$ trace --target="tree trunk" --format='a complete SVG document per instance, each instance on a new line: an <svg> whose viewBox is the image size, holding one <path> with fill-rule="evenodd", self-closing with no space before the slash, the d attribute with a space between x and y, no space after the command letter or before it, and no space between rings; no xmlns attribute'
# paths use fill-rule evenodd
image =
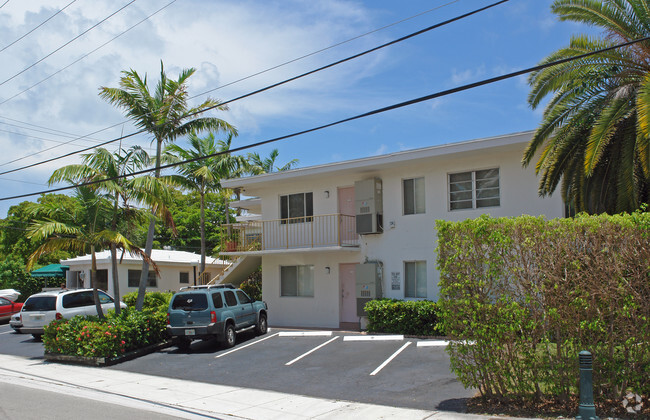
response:
<svg viewBox="0 0 650 420"><path fill-rule="evenodd" d="M137 300L136 301L136 310L141 311L143 307L148 277L149 265L148 261L143 260L141 275L139 283ZM145 253L150 259L153 246L153 240L155 229L155 209L152 209L145 248ZM157 146L155 166L155 178L160 178L161 147L162 145L162 139L157 138Z"/></svg>
<svg viewBox="0 0 650 420"><path fill-rule="evenodd" d="M201 253L200 272L202 276L205 270L206 252L205 227L205 194L202 190L200 193L200 224L201 246Z"/></svg>
<svg viewBox="0 0 650 420"><path fill-rule="evenodd" d="M91 246L91 286L93 290L93 297L98 317L101 319L105 318L103 312L99 298L97 287L96 280L97 270L95 250L94 246Z"/></svg>
<svg viewBox="0 0 650 420"><path fill-rule="evenodd" d="M119 279L117 269L117 250L115 244L111 244L110 250L111 252L111 265L112 271L113 293L114 300L115 306L115 314L119 316L121 309L120 304L120 300ZM114 214L113 218L112 227L113 231L117 231L117 216L119 196L116 192L114 208Z"/></svg>

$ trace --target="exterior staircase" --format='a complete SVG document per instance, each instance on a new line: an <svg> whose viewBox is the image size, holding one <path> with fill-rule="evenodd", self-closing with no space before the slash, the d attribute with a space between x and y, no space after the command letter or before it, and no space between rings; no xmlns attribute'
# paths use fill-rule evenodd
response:
<svg viewBox="0 0 650 420"><path fill-rule="evenodd" d="M238 286L247 279L249 275L259 268L262 261L262 257L258 255L243 255L234 260L224 271L210 280L207 284L212 285L224 283L230 283L236 286Z"/></svg>

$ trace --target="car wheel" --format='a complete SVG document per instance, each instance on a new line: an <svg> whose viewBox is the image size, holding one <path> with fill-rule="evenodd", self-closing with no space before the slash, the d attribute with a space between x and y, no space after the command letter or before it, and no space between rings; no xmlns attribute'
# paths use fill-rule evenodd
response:
<svg viewBox="0 0 650 420"><path fill-rule="evenodd" d="M263 335L267 333L268 326L267 325L267 320L266 315L260 315L256 327L256 333L259 335Z"/></svg>
<svg viewBox="0 0 650 420"><path fill-rule="evenodd" d="M184 337L180 337L179 336L177 345L178 349L182 351L186 351L190 350L191 342L193 340Z"/></svg>
<svg viewBox="0 0 650 420"><path fill-rule="evenodd" d="M226 348L230 348L234 346L236 341L236 332L234 326L235 325L229 324L226 327L225 334L225 338L224 343Z"/></svg>
<svg viewBox="0 0 650 420"><path fill-rule="evenodd" d="M41 341L42 339L42 334L32 334L33 337L35 341Z"/></svg>

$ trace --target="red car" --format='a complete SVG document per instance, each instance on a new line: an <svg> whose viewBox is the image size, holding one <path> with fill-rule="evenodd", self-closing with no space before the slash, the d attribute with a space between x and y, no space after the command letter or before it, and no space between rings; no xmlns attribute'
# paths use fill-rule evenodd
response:
<svg viewBox="0 0 650 420"><path fill-rule="evenodd" d="M23 305L22 303L15 303L3 297L0 297L0 321L4 321L9 320L12 315L16 313L20 312Z"/></svg>

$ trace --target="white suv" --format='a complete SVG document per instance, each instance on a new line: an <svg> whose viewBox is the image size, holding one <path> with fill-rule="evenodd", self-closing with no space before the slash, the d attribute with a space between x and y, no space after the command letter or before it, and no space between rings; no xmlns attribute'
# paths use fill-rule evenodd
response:
<svg viewBox="0 0 650 420"><path fill-rule="evenodd" d="M44 326L56 319L71 318L77 315L97 315L96 308L94 302L92 289L82 289L74 290L60 289L62 290L49 291L38 293L31 296L25 301L21 311L21 320L22 326L18 329L22 333L32 334L36 339L40 339L44 331ZM98 290L99 298L102 308L104 312L110 309L114 309L114 299L105 292ZM126 304L120 302L120 308L126 308Z"/></svg>

